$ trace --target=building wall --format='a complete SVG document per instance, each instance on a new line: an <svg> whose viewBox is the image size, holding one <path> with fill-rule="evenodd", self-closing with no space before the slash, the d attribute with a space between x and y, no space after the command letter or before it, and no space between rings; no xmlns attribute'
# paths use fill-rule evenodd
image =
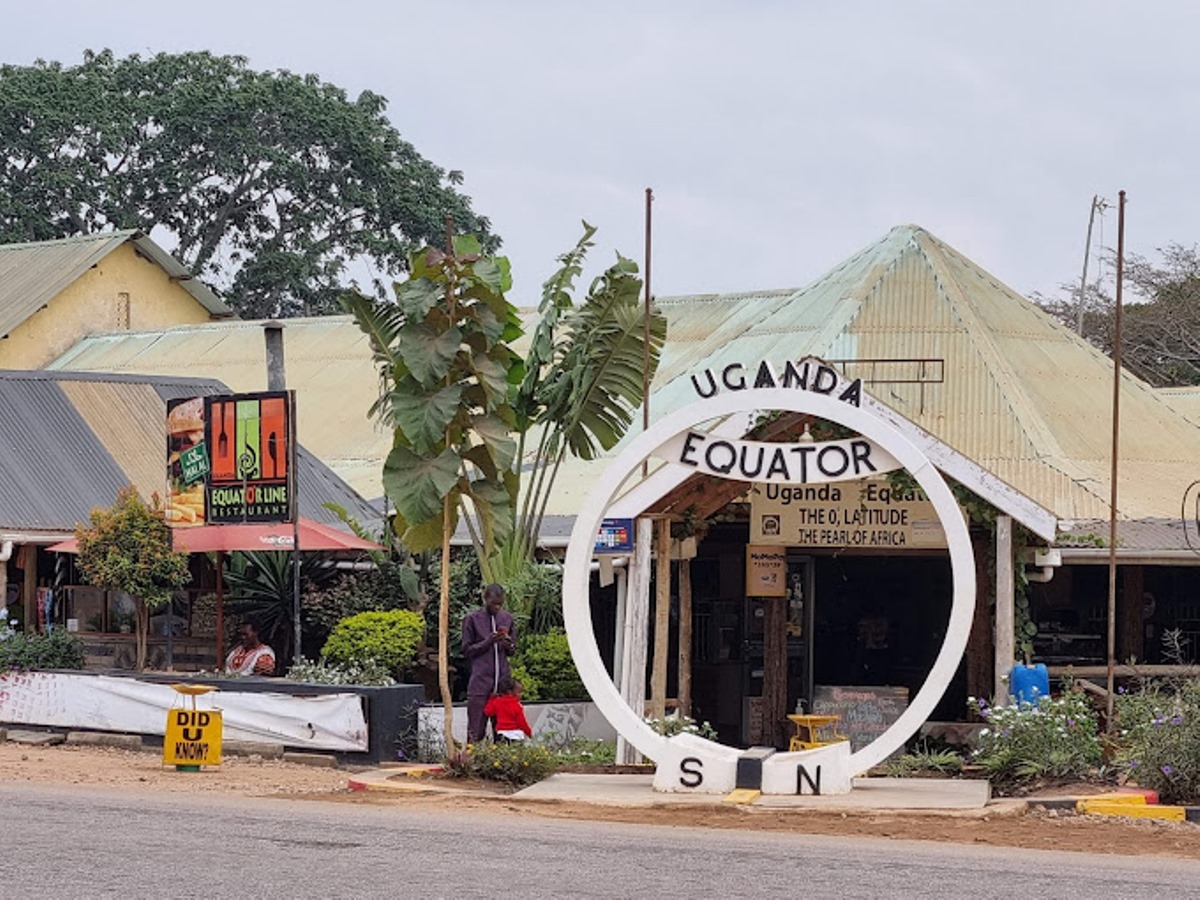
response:
<svg viewBox="0 0 1200 900"><path fill-rule="evenodd" d="M139 256L132 243L126 243L111 253L13 331L6 339L0 340L0 369L39 369L56 358L89 333L152 329L176 325L202 323L210 320L210 313L157 265Z"/></svg>

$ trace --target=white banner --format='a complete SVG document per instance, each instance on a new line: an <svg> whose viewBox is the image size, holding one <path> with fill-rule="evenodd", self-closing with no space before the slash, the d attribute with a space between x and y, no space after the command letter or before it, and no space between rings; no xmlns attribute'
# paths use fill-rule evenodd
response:
<svg viewBox="0 0 1200 900"><path fill-rule="evenodd" d="M168 685L104 676L15 671L0 673L0 724L22 724L158 735L165 733L167 711L191 702ZM368 751L368 732L361 699L353 693L323 694L302 697L270 692L247 692L225 689L198 697L197 708L218 708L223 711L225 739L274 743L296 748L347 751Z"/></svg>
<svg viewBox="0 0 1200 900"><path fill-rule="evenodd" d="M901 468L900 463L879 445L865 438L820 442L807 441L787 443L772 443L719 437L698 430L689 430L676 436L658 448L653 454L671 464L687 467L697 472L727 479L768 484L805 484L855 480Z"/></svg>

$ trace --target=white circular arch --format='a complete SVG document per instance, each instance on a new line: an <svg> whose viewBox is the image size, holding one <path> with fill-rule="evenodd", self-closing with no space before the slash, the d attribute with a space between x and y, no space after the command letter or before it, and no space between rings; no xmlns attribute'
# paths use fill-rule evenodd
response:
<svg viewBox="0 0 1200 900"><path fill-rule="evenodd" d="M563 586L563 613L570 649L581 677L598 709L621 735L646 756L657 761L666 749L667 739L653 730L623 699L603 663L592 625L590 603L590 569L596 537L607 509L626 479L658 448L679 433L700 424L732 414L761 410L775 410L810 414L848 427L885 448L907 469L927 495L937 513L946 536L952 569L953 601L945 639L925 682L904 712L880 737L850 756L851 772L864 772L883 761L906 742L928 718L949 685L966 648L975 608L975 565L967 525L959 507L945 481L920 450L890 424L864 410L826 395L798 389L764 388L724 393L699 401L660 420L633 439L605 471L581 508L572 532L566 558Z"/></svg>

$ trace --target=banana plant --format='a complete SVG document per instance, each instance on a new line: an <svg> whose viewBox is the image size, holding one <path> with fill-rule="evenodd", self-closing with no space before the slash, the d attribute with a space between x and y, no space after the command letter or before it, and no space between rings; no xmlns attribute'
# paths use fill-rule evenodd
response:
<svg viewBox="0 0 1200 900"><path fill-rule="evenodd" d="M446 751L453 750L451 693L449 683L449 545L463 507L468 507L467 521L482 554L491 554L510 535L511 508L517 496L515 414L510 401L524 374L523 362L508 344L522 333L516 309L504 297L512 282L507 259L484 257L474 236L455 237L447 251L425 248L410 255L408 280L396 285L396 303L382 303L360 295L348 295L342 301L369 338L380 378L380 394L371 412L393 429L393 447L383 466L383 486L396 510L394 528L407 548L414 552L440 547L442 568L438 645L439 681L445 712Z"/></svg>

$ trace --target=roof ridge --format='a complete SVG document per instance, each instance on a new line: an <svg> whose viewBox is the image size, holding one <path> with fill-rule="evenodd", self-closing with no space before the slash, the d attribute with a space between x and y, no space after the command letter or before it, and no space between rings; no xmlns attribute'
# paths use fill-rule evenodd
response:
<svg viewBox="0 0 1200 900"><path fill-rule="evenodd" d="M83 243L122 238L122 243L142 233L137 229L116 229L111 231L96 232L38 241L31 241L0 243L0 252L11 250L26 250L35 248L73 243Z"/></svg>

